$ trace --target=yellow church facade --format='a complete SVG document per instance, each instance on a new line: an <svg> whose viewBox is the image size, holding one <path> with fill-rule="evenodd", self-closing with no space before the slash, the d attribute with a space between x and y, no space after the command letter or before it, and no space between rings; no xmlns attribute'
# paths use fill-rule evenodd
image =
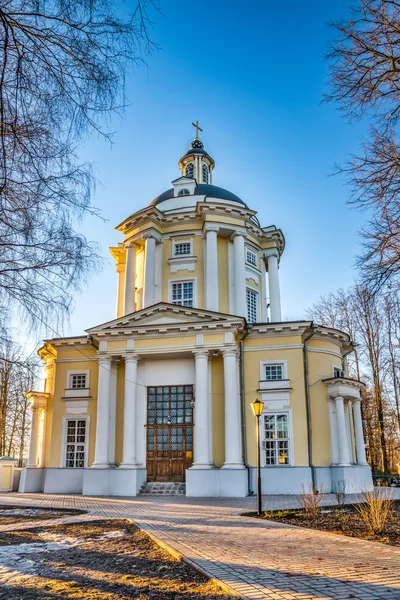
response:
<svg viewBox="0 0 400 600"><path fill-rule="evenodd" d="M28 464L21 477L20 492L74 493L131 496L139 494L144 485L172 482L183 485L187 496L245 496L255 490L256 433L251 404L258 397L265 403L261 421L261 460L263 493L296 494L302 485L329 492L344 481L349 492L372 486L370 467L366 462L361 410L360 383L345 376L345 357L353 349L347 334L306 321L289 322L282 319L278 270L285 245L283 232L274 226L261 227L255 212L234 194L213 184L214 161L197 136L178 164L182 175L172 182L172 187L116 227L125 239L110 249L117 265L117 314L110 321L87 330L84 336L46 340L38 353L45 364L45 391L27 393L32 406L32 427Z"/></svg>

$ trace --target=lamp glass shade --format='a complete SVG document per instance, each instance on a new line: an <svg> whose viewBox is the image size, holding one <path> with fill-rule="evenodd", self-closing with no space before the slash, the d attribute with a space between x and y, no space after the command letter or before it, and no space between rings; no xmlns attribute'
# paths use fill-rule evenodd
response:
<svg viewBox="0 0 400 600"><path fill-rule="evenodd" d="M257 399L251 404L254 415L257 417L261 416L264 406L264 402L258 399Z"/></svg>

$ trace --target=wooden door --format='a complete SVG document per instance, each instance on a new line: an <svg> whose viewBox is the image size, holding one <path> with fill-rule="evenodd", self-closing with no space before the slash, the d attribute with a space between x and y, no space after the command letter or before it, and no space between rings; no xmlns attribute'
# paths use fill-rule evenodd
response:
<svg viewBox="0 0 400 600"><path fill-rule="evenodd" d="M191 466L193 461L193 385L177 386L160 386L147 388L147 480L152 481L185 481L185 470Z"/></svg>

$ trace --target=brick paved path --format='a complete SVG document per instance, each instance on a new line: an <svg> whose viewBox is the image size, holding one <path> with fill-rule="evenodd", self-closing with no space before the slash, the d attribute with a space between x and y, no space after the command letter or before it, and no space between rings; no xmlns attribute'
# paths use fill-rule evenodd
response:
<svg viewBox="0 0 400 600"><path fill-rule="evenodd" d="M255 499L209 499L150 497L131 499L32 494L26 495L9 494L0 496L0 504L8 503L29 506L43 506L87 509L91 518L117 517L130 518L160 541L170 546L214 578L219 579L245 598L257 599L292 600L352 599L365 600L400 599L400 549L389 546L328 533L304 529L239 516L241 512L253 509ZM266 497L265 508L280 508L292 506L297 502L293 497ZM3 526L0 530L26 528L28 524ZM62 519L66 521L83 520L84 515ZM41 521L39 527L50 523Z"/></svg>

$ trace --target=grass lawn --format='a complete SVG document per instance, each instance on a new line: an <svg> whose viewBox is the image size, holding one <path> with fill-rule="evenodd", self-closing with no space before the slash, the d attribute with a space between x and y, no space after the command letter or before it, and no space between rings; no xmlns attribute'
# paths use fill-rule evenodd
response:
<svg viewBox="0 0 400 600"><path fill-rule="evenodd" d="M369 531L367 526L360 517L354 506L348 505L342 508L334 507L320 507L320 511L315 519L310 518L303 510L290 510L272 511L264 512L262 518L288 524L331 532L396 546L400 546L400 501L394 501L391 515L390 515L383 531L378 534L373 534ZM257 517L256 513L251 513L252 516Z"/></svg>
<svg viewBox="0 0 400 600"><path fill-rule="evenodd" d="M66 598L80 600L127 600L132 598L166 600L229 600L234 597L229 596L213 582L183 562L173 557L127 520L117 519L71 524L61 524L0 533L0 599L22 600Z"/></svg>

